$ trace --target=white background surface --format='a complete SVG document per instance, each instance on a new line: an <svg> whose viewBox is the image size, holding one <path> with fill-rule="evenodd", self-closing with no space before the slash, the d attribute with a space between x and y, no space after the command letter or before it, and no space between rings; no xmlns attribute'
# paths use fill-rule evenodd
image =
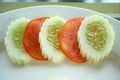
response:
<svg viewBox="0 0 120 80"><path fill-rule="evenodd" d="M118 56L120 53L120 31L119 33L120 27L120 22L110 17L93 11L81 8L70 7L62 6L35 6L37 7L32 7L15 10L0 14L0 80L48 80L48 77L52 77L56 78L56 80L64 78L68 78L70 80L119 80L120 78L120 57ZM7 27L11 22L12 21L20 17L25 17L30 19L38 17L47 16L56 16L54 15L60 16L66 19L68 19L74 17L78 17L78 16L82 17L86 17L95 13L98 14L99 14L107 18L111 21L114 28L116 34L116 38L114 46L111 53L113 53L107 57L103 60L97 63L93 64L88 63L82 64L76 64L66 59L65 61L59 64L51 64L50 62L34 61L33 60L28 64L25 66L19 66L11 63L8 58L7 55L4 44L4 38ZM115 54L116 53L118 54Z"/></svg>

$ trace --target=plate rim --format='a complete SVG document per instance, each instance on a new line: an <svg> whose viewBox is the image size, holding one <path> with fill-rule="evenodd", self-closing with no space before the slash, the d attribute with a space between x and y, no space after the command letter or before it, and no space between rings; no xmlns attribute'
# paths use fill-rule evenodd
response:
<svg viewBox="0 0 120 80"><path fill-rule="evenodd" d="M36 6L30 6L16 9L11 10L1 13L0 12L0 16L2 16L6 15L10 13L16 12L22 10L32 9L37 8L48 7L52 7L50 8L54 7L58 8L57 7L59 8L60 7L70 8L75 9L79 9L93 13L97 13L98 14L106 17L114 20L118 22L120 22L119 20L117 20L110 16L100 12L93 10L81 7L74 6L64 5L40 5Z"/></svg>
<svg viewBox="0 0 120 80"><path fill-rule="evenodd" d="M67 6L55 5L51 5L53 6L51 7L55 6L56 8L56 6L61 7L67 7L75 9L73 8L77 9L75 8L80 9L81 9L89 11L93 13L95 12L96 13L102 15L115 21L117 20L105 14L103 14L99 12L97 12L93 10L91 10L84 8L71 6ZM38 7L47 7L52 6L50 5L46 5L48 6L45 5L43 6L34 6L22 8L17 9L9 11L2 13L2 15L0 13L0 16L5 15L8 15L9 13L13 13L17 11L25 9L23 10L25 10L29 8L33 8L31 9ZM5 79L4 76L3 79ZM13 78L16 79L16 78L17 77ZM18 72L17 74L19 74ZM53 74L52 76L54 76ZM2 18L1 17L1 19L2 19ZM12 63L12 65L13 65L13 64ZM28 70L29 70L29 69L28 68ZM24 73L25 73L25 72L24 71ZM48 76L48 75L47 74L47 76ZM73 77L74 77L74 76L73 75ZM118 75L118 77L119 77L119 76ZM12 78L11 77L11 79L12 79Z"/></svg>

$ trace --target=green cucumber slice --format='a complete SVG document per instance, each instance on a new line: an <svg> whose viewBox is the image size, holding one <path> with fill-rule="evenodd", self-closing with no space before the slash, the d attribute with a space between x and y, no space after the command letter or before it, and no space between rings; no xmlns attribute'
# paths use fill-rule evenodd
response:
<svg viewBox="0 0 120 80"><path fill-rule="evenodd" d="M79 46L81 50L81 54L86 57L93 63L98 61L102 59L109 54L111 50L114 43L115 35L113 28L110 22L110 21L103 17L99 15L91 15L93 16L86 17L82 23L78 32L78 38Z"/></svg>
<svg viewBox="0 0 120 80"><path fill-rule="evenodd" d="M8 53L8 56L13 63L19 64L23 65L29 62L30 61L30 57L29 56L25 51L22 44L22 40L24 32L25 29L27 24L29 21L29 19L24 18L20 18L18 19L17 19L11 23L8 27L8 31L6 33L5 39L5 43L6 49Z"/></svg>
<svg viewBox="0 0 120 80"><path fill-rule="evenodd" d="M43 25L39 34L39 40L41 45L40 48L41 46L43 56L49 58L47 59L53 63L59 63L63 61L64 60L64 56L62 52L59 48L59 36L60 30L65 22L65 20L60 17L56 16L55 17L51 17L51 18L46 20L43 24Z"/></svg>

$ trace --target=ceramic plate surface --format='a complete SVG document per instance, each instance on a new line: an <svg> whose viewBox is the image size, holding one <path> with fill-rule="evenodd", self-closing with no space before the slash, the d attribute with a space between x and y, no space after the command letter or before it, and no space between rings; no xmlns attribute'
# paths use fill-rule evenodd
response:
<svg viewBox="0 0 120 80"><path fill-rule="evenodd" d="M69 80L119 80L120 78L120 57L118 56L120 53L120 22L106 15L90 10L82 8L67 6L51 5L47 5L45 6L36 6L18 9L10 11L3 13L0 14L0 80L48 80L49 77L52 77L56 79L57 80L66 80L63 78L67 78ZM114 46L113 47L111 54L103 60L97 63L93 64L88 63L82 64L76 64L68 60L66 60L63 62L59 64L51 64L50 62L40 61L33 61L33 60L28 64L25 66L19 66L11 63L8 58L7 56L7 52L5 48L4 41L4 37L9 24L14 20L20 17L25 17L29 19L45 16L60 16L64 18L65 19L69 19L75 17L86 17L91 15L93 14L97 14L101 15L110 20L114 28L116 37Z"/></svg>

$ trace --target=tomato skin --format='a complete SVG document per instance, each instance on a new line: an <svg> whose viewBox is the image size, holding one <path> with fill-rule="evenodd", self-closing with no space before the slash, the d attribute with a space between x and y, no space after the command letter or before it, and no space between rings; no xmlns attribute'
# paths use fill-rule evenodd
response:
<svg viewBox="0 0 120 80"><path fill-rule="evenodd" d="M83 63L87 61L86 58L82 57L82 55L80 55L80 50L78 46L77 35L78 30L80 25L81 25L81 23L84 18L78 17L76 18L74 18L69 20L64 24L60 33L59 41L61 50L62 50L65 55L72 61L76 63Z"/></svg>
<svg viewBox="0 0 120 80"><path fill-rule="evenodd" d="M24 33L23 40L23 46L26 51L33 59L38 60L47 60L47 58L44 58L41 53L40 45L39 40L39 33L41 29L42 25L42 23L49 17L43 17L41 18L37 18L30 21L27 26Z"/></svg>

